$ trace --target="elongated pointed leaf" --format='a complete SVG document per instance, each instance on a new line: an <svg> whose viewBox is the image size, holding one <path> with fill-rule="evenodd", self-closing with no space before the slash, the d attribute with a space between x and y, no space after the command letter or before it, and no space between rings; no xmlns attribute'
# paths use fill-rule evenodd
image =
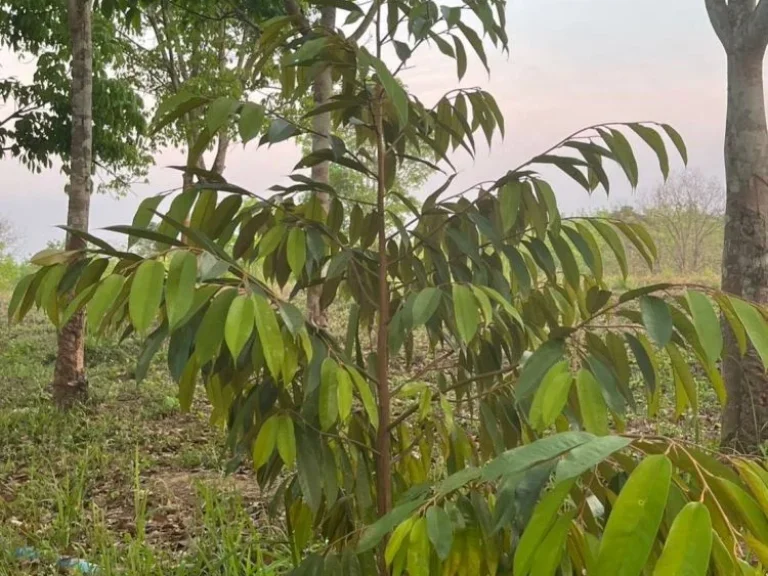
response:
<svg viewBox="0 0 768 576"><path fill-rule="evenodd" d="M264 422L260 428L253 446L253 464L255 469L259 468L267 462L275 450L277 440L279 421L279 416L273 415Z"/></svg>
<svg viewBox="0 0 768 576"><path fill-rule="evenodd" d="M640 305L643 322L651 338L659 347L663 347L667 345L672 337L673 327L673 320L667 304L662 299L652 296L643 296L640 300Z"/></svg>
<svg viewBox="0 0 768 576"><path fill-rule="evenodd" d="M417 294L413 302L412 313L412 325L414 328L422 325L428 322L440 305L442 293L440 289L432 287L427 287Z"/></svg>
<svg viewBox="0 0 768 576"><path fill-rule="evenodd" d="M100 282L96 290L87 307L87 320L89 329L94 332L98 332L100 326L108 310L114 303L124 286L126 279L124 276L117 274L112 274Z"/></svg>
<svg viewBox="0 0 768 576"><path fill-rule="evenodd" d="M557 485L552 491L547 494L535 508L532 516L525 529L515 552L513 571L514 576L526 576L532 567L538 548L555 522L558 511L573 485L574 481L570 480Z"/></svg>
<svg viewBox="0 0 768 576"><path fill-rule="evenodd" d="M408 121L409 100L406 92L403 88L392 75L384 62L372 56L371 57L372 64L386 93L396 109L401 126L405 126Z"/></svg>
<svg viewBox="0 0 768 576"><path fill-rule="evenodd" d="M195 353L201 366L205 365L208 361L214 358L224 338L224 331L230 305L237 295L237 290L233 288L227 288L216 295L204 315L201 325L197 332L195 343Z"/></svg>
<svg viewBox="0 0 768 576"><path fill-rule="evenodd" d="M255 318L253 298L246 294L242 294L235 297L230 306L226 318L224 332L225 341L233 358L237 360L246 343L247 343L253 331Z"/></svg>
<svg viewBox="0 0 768 576"><path fill-rule="evenodd" d="M443 508L437 505L429 508L426 513L427 531L430 540L439 558L444 561L449 557L453 543L453 526L450 518Z"/></svg>
<svg viewBox="0 0 768 576"><path fill-rule="evenodd" d="M721 356L723 345L723 338L719 320L708 298L703 293L692 291L688 291L686 296L691 312L694 324L697 334L707 356L711 362L716 362Z"/></svg>
<svg viewBox="0 0 768 576"><path fill-rule="evenodd" d="M338 382L337 375L339 371L339 367L335 360L329 357L323 361L321 369L321 377L319 399L319 416L321 428L324 432L331 428L339 417L338 396Z"/></svg>
<svg viewBox="0 0 768 576"><path fill-rule="evenodd" d="M296 460L297 451L296 444L296 440L294 426L292 419L286 415L282 415L278 417L276 436L276 443L278 452L285 465L289 468L293 466Z"/></svg>
<svg viewBox="0 0 768 576"><path fill-rule="evenodd" d="M480 321L478 309L478 304L471 289L461 284L454 284L452 290L455 318L459 336L464 343L468 343L475 335L479 326Z"/></svg>
<svg viewBox="0 0 768 576"><path fill-rule="evenodd" d="M732 297L729 300L736 314L743 325L750 340L760 356L763 362L764 366L768 366L768 325L765 319L759 311L752 305L740 299Z"/></svg>
<svg viewBox="0 0 768 576"><path fill-rule="evenodd" d="M378 409L374 397L368 384L359 372L354 368L350 366L344 366L345 369L350 375L359 395L370 422L374 429L378 429L379 419Z"/></svg>
<svg viewBox="0 0 768 576"><path fill-rule="evenodd" d="M705 576L708 569L713 538L712 531L712 525L709 512L705 505L697 502L689 502L676 517L672 525L663 550L654 570L654 576Z"/></svg>
<svg viewBox="0 0 768 576"><path fill-rule="evenodd" d="M619 436L603 436L576 447L567 454L558 462L555 472L555 483L580 476L584 472L596 466L614 453L625 448L631 443L632 439Z"/></svg>
<svg viewBox="0 0 768 576"><path fill-rule="evenodd" d="M163 297L163 291L165 275L165 269L162 263L154 260L146 260L137 269L134 276L129 297L129 311L130 317L136 331L142 334L148 329L157 312Z"/></svg>
<svg viewBox="0 0 768 576"><path fill-rule="evenodd" d="M564 343L560 340L551 340L546 342L538 348L524 364L517 384L515 390L518 399L523 399L533 395L536 391L542 379L552 366L564 358Z"/></svg>
<svg viewBox="0 0 768 576"><path fill-rule="evenodd" d="M255 321L258 332L260 342L263 349L265 361L270 372L275 379L279 378L281 373L284 355L284 348L282 336L275 313L267 299L259 295L253 295L255 307Z"/></svg>
<svg viewBox="0 0 768 576"><path fill-rule="evenodd" d="M288 235L287 246L287 259L292 272L297 278L301 276L306 260L306 244L304 231L299 228L295 227L290 230Z"/></svg>
<svg viewBox="0 0 768 576"><path fill-rule="evenodd" d="M637 466L620 492L611 512L600 544L595 573L616 576L640 576L652 549L662 519L668 496L672 472L672 464L664 455L654 455L648 457Z"/></svg>
<svg viewBox="0 0 768 576"><path fill-rule="evenodd" d="M577 373L576 380L576 386L582 420L585 430L591 433L602 436L607 435L609 431L608 426L608 420L607 407L601 391L601 387L589 370L582 369Z"/></svg>
<svg viewBox="0 0 768 576"><path fill-rule="evenodd" d="M175 329L181 319L185 317L191 306L194 299L197 270L197 260L193 252L179 251L174 254L169 265L168 280L166 286L166 306L170 329Z"/></svg>

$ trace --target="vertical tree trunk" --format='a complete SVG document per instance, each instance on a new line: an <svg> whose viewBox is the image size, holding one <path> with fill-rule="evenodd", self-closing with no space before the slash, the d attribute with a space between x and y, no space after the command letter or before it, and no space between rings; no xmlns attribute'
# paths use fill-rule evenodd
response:
<svg viewBox="0 0 768 576"><path fill-rule="evenodd" d="M308 319L316 325L323 328L327 327L327 315L322 305L321 300L323 286L320 284L307 289L307 307ZM326 112L313 117L312 153L330 148L330 113ZM313 98L315 107L327 103L332 94L332 83L331 68L327 67L316 76L313 85ZM331 30L335 29L336 9L332 6L323 6L320 12L320 25L324 28ZM312 167L311 174L312 179L320 183L329 184L329 162L322 162ZM314 193L323 208L324 212L328 214L330 206L330 198L327 192L315 191Z"/></svg>
<svg viewBox="0 0 768 576"><path fill-rule="evenodd" d="M727 193L722 278L722 287L725 291L759 303L768 303L768 132L766 125L763 80L764 47L751 50L733 51L728 56L728 103L725 142L725 158ZM755 451L768 436L768 380L760 360L752 347L742 359L732 334L727 335L723 371L728 397L722 425L722 440L724 444L740 450Z"/></svg>
<svg viewBox="0 0 768 576"><path fill-rule="evenodd" d="M71 227L87 231L91 188L92 146L92 10L91 0L68 0L68 17L72 51L72 83L71 90L72 124L71 163L67 223ZM82 312L75 315L60 331L58 337L58 349L53 382L54 400L59 407L65 408L87 396L87 382L85 377L84 328L84 316ZM84 241L68 233L66 243L67 250L76 250L84 247Z"/></svg>

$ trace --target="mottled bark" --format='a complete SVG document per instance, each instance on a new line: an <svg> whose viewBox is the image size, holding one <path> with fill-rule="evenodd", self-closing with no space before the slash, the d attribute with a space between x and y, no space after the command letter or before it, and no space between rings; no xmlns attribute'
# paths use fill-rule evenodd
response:
<svg viewBox="0 0 768 576"><path fill-rule="evenodd" d="M314 152L330 148L330 112L314 115L313 122L312 151ZM321 303L321 299L323 288L321 284L309 288L307 294L307 310L309 320L317 326L327 327L327 315ZM313 99L316 107L326 103L332 95L332 83L331 70L328 66L318 74L313 83ZM312 167L311 176L313 180L325 184L329 184L329 162L322 162ZM321 26L331 29L335 28L335 7L322 7L321 12ZM324 211L327 215L330 207L330 195L325 192L318 191L314 192Z"/></svg>
<svg viewBox="0 0 768 576"><path fill-rule="evenodd" d="M722 290L758 303L768 303L768 130L766 124L763 79L763 63L768 37L768 10L764 1L757 8L754 0L732 0L726 5L723 0L707 0L710 19L727 52L728 80L727 116L724 148L727 196L722 276ZM734 338L727 327L723 372L728 398L723 415L721 440L724 445L742 451L755 452L768 437L768 378L757 354L752 347L742 358Z"/></svg>
<svg viewBox="0 0 768 576"><path fill-rule="evenodd" d="M72 83L71 87L72 131L69 195L67 225L80 230L87 230L88 226L91 185L92 151L92 61L93 56L92 37L92 0L68 0L68 18L72 52ZM75 315L60 331L58 337L58 349L53 382L54 400L59 407L66 408L87 397L87 381L85 375L85 362L84 341L85 337L83 312ZM84 241L76 236L67 234L66 249L75 250L86 247Z"/></svg>
<svg viewBox="0 0 768 576"><path fill-rule="evenodd" d="M321 299L323 288L322 283L309 288L307 292L307 313L309 321L320 327L327 327L327 315L322 305ZM330 112L324 112L313 117L312 153L318 151L330 148ZM333 84L330 66L318 72L313 81L313 98L315 106L319 106L327 102L332 94ZM295 0L284 0L284 5L287 13L295 18L297 27L306 35L309 31L309 25L298 4ZM319 25L328 30L334 30L336 25L336 9L332 6L325 6L320 9ZM329 162L322 162L312 167L311 176L313 180L325 184L329 184ZM327 215L330 207L330 197L327 192L315 191L314 193Z"/></svg>

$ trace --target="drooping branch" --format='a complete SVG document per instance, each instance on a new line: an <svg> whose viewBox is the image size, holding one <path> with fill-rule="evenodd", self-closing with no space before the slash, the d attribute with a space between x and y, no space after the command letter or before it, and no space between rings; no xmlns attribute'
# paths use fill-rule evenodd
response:
<svg viewBox="0 0 768 576"><path fill-rule="evenodd" d="M732 41L733 30L729 16L728 5L727 7L725 0L704 0L710 21L718 37L726 50L729 51Z"/></svg>

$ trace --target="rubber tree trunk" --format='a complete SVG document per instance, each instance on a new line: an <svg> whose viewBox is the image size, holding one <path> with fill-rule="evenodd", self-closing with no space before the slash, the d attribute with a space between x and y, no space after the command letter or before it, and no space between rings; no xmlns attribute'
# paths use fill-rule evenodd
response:
<svg viewBox="0 0 768 576"><path fill-rule="evenodd" d="M91 186L92 148L92 7L91 0L68 0L68 18L72 52L72 79L71 92L72 124L69 195L67 221L68 226L85 231L88 227ZM54 400L59 407L66 408L87 397L87 381L85 375L85 346L84 313L75 314L60 331L58 337L58 349L53 382ZM66 240L66 249L73 250L84 248L84 241L69 233Z"/></svg>
<svg viewBox="0 0 768 576"><path fill-rule="evenodd" d="M307 309L308 319L315 325L323 328L327 327L327 315L321 301L323 286L319 284L309 288L307 294ZM318 151L330 148L330 112L315 115L313 119L312 152ZM318 73L313 83L313 98L315 106L320 106L328 102L332 94L333 85L332 80L331 68L327 67ZM335 29L336 9L332 6L321 7L320 18L320 24L323 28L331 30ZM312 167L311 178L320 183L329 184L329 162L322 162ZM330 208L330 197L328 193L316 190L314 193L327 216Z"/></svg>
<svg viewBox="0 0 768 576"><path fill-rule="evenodd" d="M757 8L754 0L732 0L726 5L724 0L705 0L711 21L726 50L728 78L727 114L724 150L727 191L722 276L722 289L731 294L759 303L768 303L768 131L766 123L763 77L763 63L768 37L768 6L764 0ZM768 437L768 377L754 349L750 347L746 355L742 357L732 333L725 324L726 340L722 370L727 393L727 401L722 420L721 441L723 445L740 451L755 452Z"/></svg>

